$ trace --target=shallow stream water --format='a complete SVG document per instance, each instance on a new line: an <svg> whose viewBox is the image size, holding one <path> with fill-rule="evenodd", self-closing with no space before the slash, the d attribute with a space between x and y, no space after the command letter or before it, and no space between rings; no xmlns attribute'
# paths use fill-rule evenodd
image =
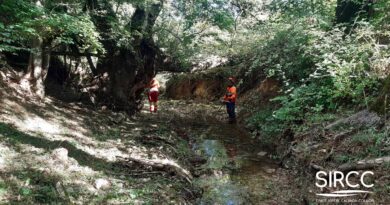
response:
<svg viewBox="0 0 390 205"><path fill-rule="evenodd" d="M270 159L269 155L270 151L263 147L259 141L252 139L249 133L239 124L229 124L222 119L225 113L221 106L200 104L192 102L176 101L163 101L162 106L166 109L161 113L160 118L170 122L187 135L193 150L200 156L207 159L206 163L197 168L200 174L195 183L202 188L203 192L202 197L198 200L196 204L206 205L211 204L231 205L250 204L268 204L274 197L269 195L271 189L276 189L271 180L274 179L279 167L276 162ZM166 119L168 113L169 119Z"/></svg>
<svg viewBox="0 0 390 205"><path fill-rule="evenodd" d="M272 184L268 182L273 175L278 167L276 163L268 158L266 152L259 144L252 139L248 133L237 125L232 125L219 122L206 127L197 129L192 132L199 136L193 148L197 153L207 158L207 162L202 168L209 170L208 174L202 175L197 183L203 188L204 192L199 204L224 204L228 205L245 204L259 204L266 199L265 190Z"/></svg>

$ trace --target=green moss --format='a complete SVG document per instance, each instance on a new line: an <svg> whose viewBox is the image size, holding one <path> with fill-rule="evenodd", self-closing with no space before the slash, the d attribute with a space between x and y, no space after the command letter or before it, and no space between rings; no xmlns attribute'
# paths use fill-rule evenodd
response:
<svg viewBox="0 0 390 205"><path fill-rule="evenodd" d="M4 180L0 178L0 198L2 198L2 196L6 194L8 189L8 187L4 181L2 181Z"/></svg>

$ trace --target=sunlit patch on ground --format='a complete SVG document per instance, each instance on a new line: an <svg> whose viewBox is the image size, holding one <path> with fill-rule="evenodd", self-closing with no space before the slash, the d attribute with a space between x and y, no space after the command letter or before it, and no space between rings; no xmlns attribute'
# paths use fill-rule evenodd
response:
<svg viewBox="0 0 390 205"><path fill-rule="evenodd" d="M46 203L50 202L82 204L87 203L122 203L141 204L156 201L166 201L172 203L178 203L187 200L185 195L181 195L180 187L188 183L179 176L172 181L172 173L153 169L153 163L166 164L181 170L185 170L179 161L175 160L177 153L174 143L170 144L148 142L148 136L156 136L159 140L175 141L175 135L170 129L162 128L160 122L151 122L154 118L147 113L137 116L132 120L126 117L122 118L118 114L105 111L97 111L75 104L66 104L51 98L39 102L32 100L21 100L18 94L11 95L11 88L9 93L1 92L0 113L0 196L1 202L11 202L26 201L32 203ZM130 157L139 162L150 162L150 165L125 160ZM164 126L170 121L165 121Z"/></svg>

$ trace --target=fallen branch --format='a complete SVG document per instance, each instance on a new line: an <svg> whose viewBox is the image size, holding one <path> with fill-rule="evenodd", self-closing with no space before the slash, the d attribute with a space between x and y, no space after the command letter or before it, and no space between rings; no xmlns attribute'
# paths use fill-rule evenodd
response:
<svg viewBox="0 0 390 205"><path fill-rule="evenodd" d="M127 161L131 161L136 162L142 165L150 166L154 168L161 169L165 170L169 172L172 171L174 172L185 179L190 183L192 183L191 179L193 178L190 172L187 170L183 168L175 162L167 159L147 159L129 156L125 158L122 158Z"/></svg>
<svg viewBox="0 0 390 205"><path fill-rule="evenodd" d="M154 142L159 141L169 145L173 145L176 144L168 139L153 135L145 135L147 136L142 136L141 140L147 142Z"/></svg>
<svg viewBox="0 0 390 205"><path fill-rule="evenodd" d="M358 130L356 129L351 129L353 130L349 130L338 134L334 136L334 141L335 143L339 142L343 140L347 137L353 134Z"/></svg>
<svg viewBox="0 0 390 205"><path fill-rule="evenodd" d="M338 167L337 171L348 172L354 170L363 170L372 169L376 167L380 166L386 163L390 163L390 156L386 156L388 157L382 157L374 159L365 160L357 161L359 162L347 163L343 164Z"/></svg>
<svg viewBox="0 0 390 205"><path fill-rule="evenodd" d="M310 163L310 167L315 171L321 171L325 170L324 167L321 166L313 163Z"/></svg>

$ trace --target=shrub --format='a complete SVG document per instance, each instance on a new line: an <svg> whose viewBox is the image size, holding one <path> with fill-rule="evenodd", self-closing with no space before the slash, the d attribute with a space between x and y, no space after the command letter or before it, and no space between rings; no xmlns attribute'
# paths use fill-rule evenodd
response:
<svg viewBox="0 0 390 205"><path fill-rule="evenodd" d="M342 106L367 106L374 99L372 96L377 94L381 74L375 69L376 63L384 59L385 57L384 51L378 48L375 39L376 33L372 27L362 22L351 35L346 35L340 27L328 32L316 30L310 31L310 40L300 46L304 50L304 54L295 55L295 58L311 59L315 65L307 64L301 67L301 78L299 86L289 83L292 75L283 75L281 79L285 81L285 95L275 98L274 101L279 102L281 106L274 114L274 117L280 120L287 121L304 119L307 114L325 111L334 110ZM280 73L287 73L290 68L288 66L279 68ZM300 72L297 68L294 72ZM312 72L308 75L307 76L307 72ZM301 59L296 61L305 61Z"/></svg>
<svg viewBox="0 0 390 205"><path fill-rule="evenodd" d="M272 114L273 114L272 109L263 109L265 110L258 111L247 120L247 123L250 128L254 130L257 130L263 140L265 140L262 142L266 144L272 142L272 138L282 133L286 127L286 124L282 122L282 121L278 119L273 117Z"/></svg>

